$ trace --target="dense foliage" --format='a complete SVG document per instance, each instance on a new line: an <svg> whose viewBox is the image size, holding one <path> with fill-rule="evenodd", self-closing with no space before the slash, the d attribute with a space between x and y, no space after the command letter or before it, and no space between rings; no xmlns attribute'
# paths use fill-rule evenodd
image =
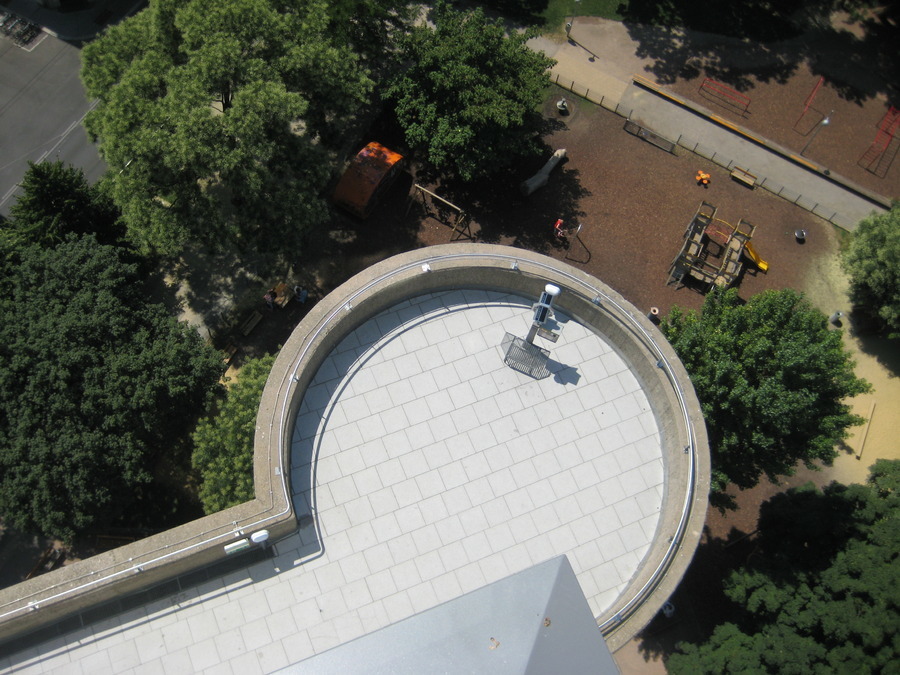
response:
<svg viewBox="0 0 900 675"><path fill-rule="evenodd" d="M757 551L746 566L730 575L725 593L736 605L736 621L719 625L709 640L701 645L681 644L682 653L671 656L666 665L670 673L710 674L760 672L797 673L866 673L895 672L900 658L900 461L878 460L866 485L830 485L820 492L811 486L778 495L762 506Z"/></svg>
<svg viewBox="0 0 900 675"><path fill-rule="evenodd" d="M23 246L3 262L0 298L0 516L21 529L69 539L78 533L124 519L151 480L154 464L163 461L175 438L184 433L203 408L223 369L220 354L205 346L196 330L173 319L161 305L148 304L137 266L126 259L120 249L99 244L92 235L71 235L56 247Z"/></svg>
<svg viewBox="0 0 900 675"><path fill-rule="evenodd" d="M405 133L407 143L435 168L470 181L512 166L518 158L535 150L535 136L538 131L536 110L550 82L547 70L555 63L542 54L531 50L525 44L532 33L508 33L501 23L486 19L482 11L458 12L439 1L431 16L434 26L417 26L402 42L402 50L410 65L391 85L387 94L395 103L396 116Z"/></svg>
<svg viewBox="0 0 900 675"><path fill-rule="evenodd" d="M194 468L199 471L202 479L200 497L206 513L213 513L250 500L254 498L253 467L253 450L257 414L263 390L276 356L272 355L250 360L241 368L237 382L229 388L224 400L216 412L201 420L193 436L195 448L193 458Z"/></svg>
<svg viewBox="0 0 900 675"><path fill-rule="evenodd" d="M336 42L349 44L364 60L367 66L373 70L390 69L396 63L391 59L386 57L392 50L398 36L406 32L420 7L405 0L329 0L328 9L330 20L329 31Z"/></svg>
<svg viewBox="0 0 900 675"><path fill-rule="evenodd" d="M281 249L298 245L304 230L321 222L324 205L319 195L329 177L328 155L323 144L369 96L373 85L347 40L335 38L336 28L325 0L188 0L153 0L148 8L107 31L82 51L82 77L89 96L98 99L98 105L84 121L91 137L99 140L101 153L110 167L111 194L121 209L133 240L143 249L176 252L190 239L214 247Z"/></svg>
<svg viewBox="0 0 900 675"><path fill-rule="evenodd" d="M118 221L118 211L99 186L90 186L81 169L65 165L59 161L30 164L20 184L22 191L10 211L10 220L3 226L7 233L7 241L14 242L13 246L35 244L46 247L60 243L68 233L83 234L94 233L102 243L114 243L122 234Z"/></svg>
<svg viewBox="0 0 900 675"><path fill-rule="evenodd" d="M889 332L892 337L900 337L900 203L896 203L889 212L870 216L860 223L843 255L843 263L851 278L851 298L863 311L875 317Z"/></svg>
<svg viewBox="0 0 900 675"><path fill-rule="evenodd" d="M851 412L846 400L869 389L869 384L855 376L849 354L844 350L839 331L829 330L826 317L794 290L766 291L744 303L734 289L709 293L699 314L674 308L661 327L686 367L701 404L709 433L713 470L713 490L722 490L730 482L743 489L755 486L763 475L774 481L780 475L791 475L798 461L812 467L814 461L830 462L836 455L835 445L846 437L848 428L863 421Z"/></svg>

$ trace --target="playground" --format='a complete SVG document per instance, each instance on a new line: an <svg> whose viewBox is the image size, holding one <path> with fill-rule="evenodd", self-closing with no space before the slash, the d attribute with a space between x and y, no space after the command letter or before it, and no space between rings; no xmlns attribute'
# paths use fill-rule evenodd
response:
<svg viewBox="0 0 900 675"><path fill-rule="evenodd" d="M668 284L672 265L685 241L685 234L702 202L714 204L717 225L751 222L753 227L751 250L768 265L765 273L743 255L737 256L743 263L739 272L732 269L730 285L737 285L743 298L770 288L803 288L805 273L820 258L835 255L840 235L832 225L763 190L753 190L731 178L728 172L689 153L671 154L622 129L626 120L577 98L569 97L570 114L563 118L556 113L555 100L565 92L556 91L547 100L545 113L556 128L546 139L546 153L507 178L476 186L437 185L429 189L468 212L473 239L539 250L598 276L646 312L656 306L663 315L674 305L699 309L707 287L702 283ZM452 218L443 219L437 208L428 212L415 203L406 217L419 220L418 241L420 245L446 243L455 237ZM557 149L566 149L567 159L553 171L546 186L524 198L519 184L538 171ZM558 237L556 220L582 225L575 236ZM696 174L701 169L710 175L708 186L697 185ZM728 233L713 235L728 248ZM802 243L794 235L799 228L807 232ZM706 251L723 246L714 242Z"/></svg>

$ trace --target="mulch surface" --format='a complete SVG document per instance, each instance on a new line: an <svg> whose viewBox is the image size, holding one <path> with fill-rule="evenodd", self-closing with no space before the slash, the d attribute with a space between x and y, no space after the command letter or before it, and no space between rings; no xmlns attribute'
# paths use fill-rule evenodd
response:
<svg viewBox="0 0 900 675"><path fill-rule="evenodd" d="M704 294L690 288L667 283L671 263L680 251L685 230L703 200L718 207L717 217L736 225L741 218L757 226L752 242L759 255L770 264L767 275L749 266L739 285L744 298L770 288L802 287L806 261L833 251L833 225L765 191L752 190L730 179L727 172L681 149L678 155L669 154L624 131L624 119L586 102L570 99L571 114L564 118L555 113L555 92L544 112L557 128L544 139L548 146L545 156L501 179L474 186L431 186L440 194L472 214L475 240L536 250L592 274L622 294L643 313L656 306L665 315L673 305L697 309L702 305ZM447 220L426 216L417 201L408 217L422 219L418 235L420 245L447 243L453 234ZM525 199L519 191L519 184L539 169L554 150L565 147L568 159L555 170L546 186ZM554 237L553 226L558 219L584 224L580 233L567 249ZM693 178L701 168L713 176L708 188L699 187ZM799 244L793 233L802 227L808 234L805 244Z"/></svg>

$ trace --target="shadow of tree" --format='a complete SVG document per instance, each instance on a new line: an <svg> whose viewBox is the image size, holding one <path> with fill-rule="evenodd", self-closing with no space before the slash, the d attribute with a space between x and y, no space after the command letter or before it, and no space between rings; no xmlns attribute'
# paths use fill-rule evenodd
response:
<svg viewBox="0 0 900 675"><path fill-rule="evenodd" d="M875 358L881 366L888 370L895 377L900 376L900 349L898 349L898 340L889 338L883 333L878 333L862 328L856 312L851 315L851 334L858 339L862 352Z"/></svg>
<svg viewBox="0 0 900 675"><path fill-rule="evenodd" d="M664 659L676 651L678 643L683 641L702 642L711 635L716 626L733 618L735 607L724 595L724 582L731 571L745 562L756 550L757 545L753 534L733 528L724 539L711 537L707 526L701 544L698 548L687 572L669 600L676 610L670 618L660 611L637 637L640 642L639 650L645 660Z"/></svg>
<svg viewBox="0 0 900 675"><path fill-rule="evenodd" d="M724 538L712 537L708 524L690 567L670 600L676 611L670 618L660 612L638 636L640 652L646 660L666 658L677 651L679 642L702 643L709 639L716 627L726 622L742 624L753 630L753 620L744 608L728 599L724 592L730 575L740 569L761 571L776 580L789 584L806 574L814 575L828 568L835 556L852 537L859 535L859 514L853 492L861 487L832 483L819 492L810 484L778 493L761 504L756 531L746 532L732 528Z"/></svg>
<svg viewBox="0 0 900 675"><path fill-rule="evenodd" d="M808 0L793 0L775 5L756 1L730 0L710 4L679 0L665 1L633 0L621 8L629 34L639 45L637 56L654 60L648 71L662 84L673 84L676 80L709 77L744 92L756 82L785 82L805 60L814 74L823 76L844 99L858 103L880 95L894 101L900 93L899 60L896 50L883 48L887 44L895 44L900 34L896 8L886 7L859 22L863 37L831 25L826 5Z"/></svg>
<svg viewBox="0 0 900 675"><path fill-rule="evenodd" d="M365 268L392 255L418 247L417 237L419 222L408 217L414 177L408 172L403 172L381 199L378 205L367 219L360 219L340 211L334 212L330 226L321 233L310 259L319 261L315 267L315 273L323 291L327 292Z"/></svg>
<svg viewBox="0 0 900 675"><path fill-rule="evenodd" d="M468 9L478 6L482 7L486 15L493 17L499 15L509 26L530 26L541 25L544 20L542 14L547 8L549 0L482 0L478 2L456 2L462 7Z"/></svg>
<svg viewBox="0 0 900 675"><path fill-rule="evenodd" d="M628 33L639 45L636 53L638 57L653 59L653 64L647 68L651 74L660 84L671 84L680 79L693 79L701 76L708 77L724 83L739 91L746 91L757 81L785 82L797 69L797 62L793 55L772 50L770 46L712 34L640 24L627 25Z"/></svg>
<svg viewBox="0 0 900 675"><path fill-rule="evenodd" d="M244 304L248 295L256 293L262 298L268 278L279 265L278 257L231 252L214 253L198 248L191 248L184 253L173 271L173 280L181 285L179 297L182 311L190 322L193 315L214 335L228 329L235 320L235 310Z"/></svg>
<svg viewBox="0 0 900 675"><path fill-rule="evenodd" d="M555 237L553 226L558 218L574 223L586 215L579 205L581 199L591 194L581 184L579 171L560 164L551 174L547 185L526 198L520 191L521 183L540 169L554 150L546 146L542 154L522 162L519 169L483 182L469 184L449 182L441 186L442 192L449 200L464 207L480 227L479 238L488 243L505 243L543 253L564 248L564 243Z"/></svg>
<svg viewBox="0 0 900 675"><path fill-rule="evenodd" d="M741 37L756 41L770 42L794 36L797 32L794 18L798 11L806 4L806 0L783 0L776 4L754 0L723 0L713 3L699 3L688 0L630 0L625 8L620 8L620 12L631 22L667 26L684 26L692 30Z"/></svg>

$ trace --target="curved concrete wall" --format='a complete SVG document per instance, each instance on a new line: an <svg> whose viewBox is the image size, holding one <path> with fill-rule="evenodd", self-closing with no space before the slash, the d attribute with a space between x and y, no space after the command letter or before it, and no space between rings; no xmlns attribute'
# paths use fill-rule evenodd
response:
<svg viewBox="0 0 900 675"><path fill-rule="evenodd" d="M296 328L276 360L260 404L255 442L254 473L256 496L254 500L0 591L0 632L3 642L50 624L82 610L210 564L225 557L224 546L265 528L274 540L293 532L297 526L287 482L293 424L306 388L331 350L345 335L382 310L405 299L428 292L465 287L510 292L537 298L546 283L554 283L564 291L555 303L562 311L606 337L631 367L652 405L662 436L666 483L659 528L641 567L615 606L597 620L612 650L629 639L648 622L677 586L698 544L706 512L709 475L709 450L700 408L684 368L657 328L623 298L590 275L541 255L509 247L478 244L454 244L417 250L385 260L357 275L321 300Z"/></svg>
<svg viewBox="0 0 900 675"><path fill-rule="evenodd" d="M699 542L706 513L709 479L709 449L700 407L683 366L658 329L627 301L595 278L542 255L508 247L480 244L452 244L416 250L380 262L342 285L321 301L291 335L274 366L261 403L256 450L280 456L282 466L288 467L293 425L305 391L321 364L343 337L378 313L410 297L446 289L475 288L507 292L537 298L547 282L557 284L563 291L554 304L568 315L606 337L632 369L650 401L660 429L666 475L666 488L658 532L641 568L613 608L597 619L613 650L645 626L677 586Z"/></svg>

